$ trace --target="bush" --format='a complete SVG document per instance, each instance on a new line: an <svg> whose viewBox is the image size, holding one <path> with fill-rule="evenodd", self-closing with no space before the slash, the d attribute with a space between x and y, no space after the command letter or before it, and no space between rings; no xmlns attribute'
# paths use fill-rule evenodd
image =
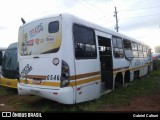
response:
<svg viewBox="0 0 160 120"><path fill-rule="evenodd" d="M153 60L153 70L160 70L160 60Z"/></svg>

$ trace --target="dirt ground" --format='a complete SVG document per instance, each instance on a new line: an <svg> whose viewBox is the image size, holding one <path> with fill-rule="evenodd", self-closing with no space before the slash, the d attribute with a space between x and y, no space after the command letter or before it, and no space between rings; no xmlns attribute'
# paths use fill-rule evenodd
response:
<svg viewBox="0 0 160 120"><path fill-rule="evenodd" d="M139 111L145 111L143 112L151 111L155 112L160 111L160 95L152 95L148 96L139 96L132 99L130 101L127 105L125 105L117 107L115 107L117 108L107 105L102 106L99 110L96 111L111 112L122 112ZM8 96L3 96L3 99L0 99L0 111L18 111L18 108L13 106L9 105L7 100L8 100ZM12 98L9 98L10 99L14 100L18 99L18 96L16 95L12 95Z"/></svg>
<svg viewBox="0 0 160 120"><path fill-rule="evenodd" d="M7 96L3 96L3 100L1 97L0 102L0 111L3 111L1 112L6 111L18 111L16 110L18 109L13 106L9 105L8 101L9 97ZM12 95L12 99L11 97L12 100L17 99L17 95Z"/></svg>
<svg viewBox="0 0 160 120"><path fill-rule="evenodd" d="M99 110L102 111L110 111L115 112L113 111L119 112L117 111L127 112L140 111L145 112L149 111L150 112L157 112L159 111L160 113L160 95L152 95L148 96L139 96L132 99L130 101L128 105L120 106L116 108L114 108L110 106L105 105Z"/></svg>

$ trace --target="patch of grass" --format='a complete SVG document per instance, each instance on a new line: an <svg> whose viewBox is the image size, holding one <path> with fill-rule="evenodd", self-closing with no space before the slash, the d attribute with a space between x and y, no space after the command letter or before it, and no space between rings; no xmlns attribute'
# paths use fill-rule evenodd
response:
<svg viewBox="0 0 160 120"><path fill-rule="evenodd" d="M13 88L3 87L5 86L0 86L0 96L9 95L17 94L17 89Z"/></svg>
<svg viewBox="0 0 160 120"><path fill-rule="evenodd" d="M149 74L152 78L153 77L160 76L160 70L156 70L158 71L154 71Z"/></svg>
<svg viewBox="0 0 160 120"><path fill-rule="evenodd" d="M116 89L110 93L102 96L102 97L96 100L91 102L83 103L80 105L78 106L80 107L82 111L95 111L102 106L107 104L109 106L116 107L124 105L127 105L132 98L137 96L144 95L155 94L159 94L160 92L159 86L160 86L160 71L152 71L150 75L151 77L146 76L146 77L140 79L134 80L132 83L131 81L127 87L122 87L118 89ZM158 75L159 77L157 77Z"/></svg>

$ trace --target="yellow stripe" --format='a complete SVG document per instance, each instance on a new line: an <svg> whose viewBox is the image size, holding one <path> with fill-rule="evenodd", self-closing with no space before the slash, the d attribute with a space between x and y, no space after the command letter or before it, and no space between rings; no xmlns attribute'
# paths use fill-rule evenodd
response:
<svg viewBox="0 0 160 120"><path fill-rule="evenodd" d="M97 77L89 78L82 80L76 81L76 84L79 85L84 84L95 81L100 80L101 77L99 76L95 76Z"/></svg>
<svg viewBox="0 0 160 120"><path fill-rule="evenodd" d="M81 79L82 78L89 77L97 75L101 74L100 73L100 71L96 72L94 72L82 74L76 75L76 79Z"/></svg>
<svg viewBox="0 0 160 120"><path fill-rule="evenodd" d="M76 86L76 82L75 81L71 81L69 85L70 86Z"/></svg>
<svg viewBox="0 0 160 120"><path fill-rule="evenodd" d="M0 80L0 85L7 87L13 88L17 88L17 86L18 80L16 79L10 79L1 77Z"/></svg>
<svg viewBox="0 0 160 120"><path fill-rule="evenodd" d="M59 87L60 86L60 82L46 82L45 81L44 86L54 86Z"/></svg>
<svg viewBox="0 0 160 120"><path fill-rule="evenodd" d="M114 75L115 75L119 72L126 73L124 72L128 70L133 71L138 70L148 66L149 65L153 64L151 63L146 63L145 65L138 67L127 69L118 71L114 71L113 74Z"/></svg>

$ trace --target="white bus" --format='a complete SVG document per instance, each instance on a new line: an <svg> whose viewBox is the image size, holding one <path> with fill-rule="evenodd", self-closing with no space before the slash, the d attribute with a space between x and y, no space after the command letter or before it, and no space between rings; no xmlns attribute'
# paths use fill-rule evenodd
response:
<svg viewBox="0 0 160 120"><path fill-rule="evenodd" d="M5 51L2 63L2 73L0 77L0 85L3 86L13 88L17 88L18 78L18 69L17 54L17 42L13 43L11 43Z"/></svg>
<svg viewBox="0 0 160 120"><path fill-rule="evenodd" d="M74 104L99 98L103 94L113 90L114 90L116 85L120 85L122 86L127 82L132 81L136 78L146 75L152 68L152 64L150 52L150 47L142 42L138 41L126 36L83 20L72 15L66 14L57 15L39 19L28 23L26 23L19 28L18 49L19 73L20 74L18 86L18 91L19 95L36 95L59 102L65 104Z"/></svg>

